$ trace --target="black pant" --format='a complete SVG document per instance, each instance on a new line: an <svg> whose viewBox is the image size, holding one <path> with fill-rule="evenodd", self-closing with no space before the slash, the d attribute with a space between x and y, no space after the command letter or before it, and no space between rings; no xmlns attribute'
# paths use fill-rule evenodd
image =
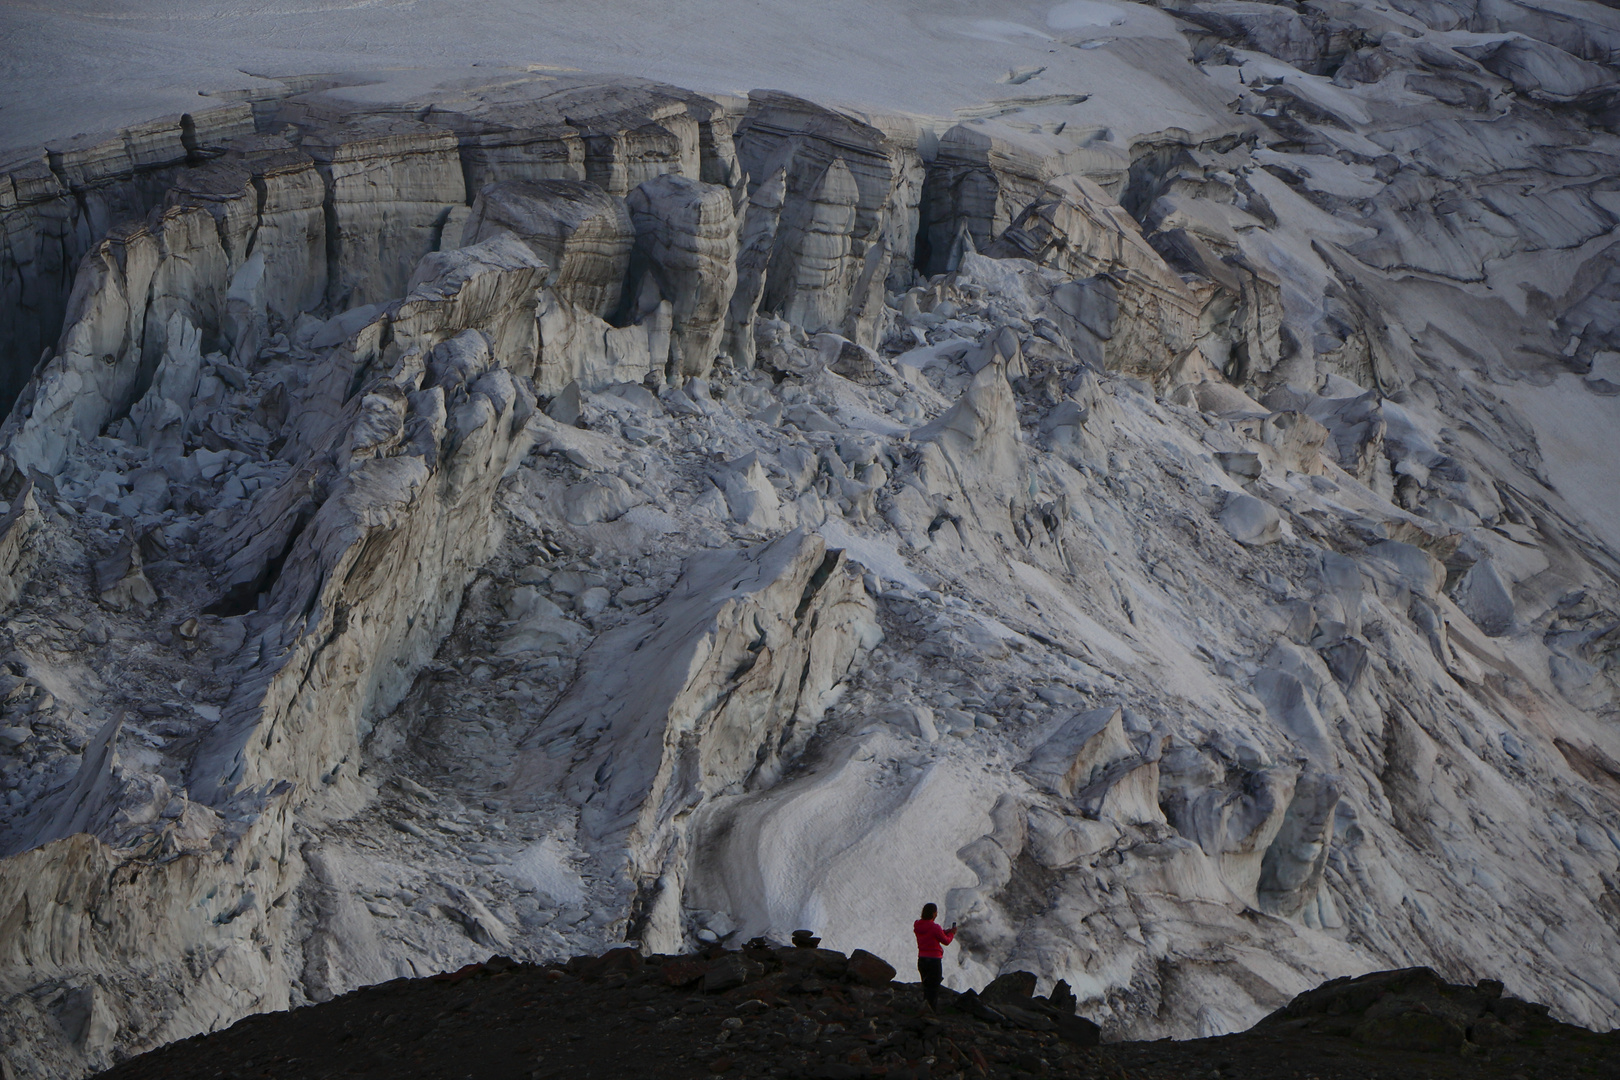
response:
<svg viewBox="0 0 1620 1080"><path fill-rule="evenodd" d="M938 991L943 979L942 968L942 958L932 957L918 957L918 970L922 981L924 996L931 1009L937 1007Z"/></svg>

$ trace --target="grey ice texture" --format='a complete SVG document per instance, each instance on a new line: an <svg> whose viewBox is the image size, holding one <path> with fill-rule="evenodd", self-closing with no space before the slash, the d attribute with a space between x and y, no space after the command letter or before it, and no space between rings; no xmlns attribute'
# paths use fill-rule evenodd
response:
<svg viewBox="0 0 1620 1080"><path fill-rule="evenodd" d="M88 3L6 13L21 79L6 82L0 312L0 857L0 1055L16 1077L70 1077L241 1017L502 953L544 961L632 939L651 952L814 928L828 945L907 960L910 912L931 898L964 928L946 978L963 989L1015 968L1068 982L1110 1038L1206 1035L1238 1029L1326 977L1423 963L1456 980L1488 977L1596 1028L1620 1021L1619 487L1612 459L1620 423L1619 14L1588 1L1145 5L1074 0L949 17L906 3L714 7L738 32L715 35L669 4L644 20L611 20L600 5L547 18L548 55L466 67L533 26L515 5L333 5L277 15L222 2L159 7L173 62L133 54L120 96L60 58L142 31ZM274 71L238 28L274 15L312 42L339 16L380 52L311 51L299 77L198 68L199 96L172 97L174 68L226 34L241 68ZM611 47L666 83L576 73Z"/></svg>

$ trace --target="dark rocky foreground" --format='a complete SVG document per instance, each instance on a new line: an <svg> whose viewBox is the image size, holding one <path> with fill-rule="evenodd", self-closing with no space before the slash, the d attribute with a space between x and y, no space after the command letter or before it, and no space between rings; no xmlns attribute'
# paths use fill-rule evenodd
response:
<svg viewBox="0 0 1620 1080"><path fill-rule="evenodd" d="M831 950L751 947L738 952L716 948L701 956L643 958L627 948L546 968L495 959L448 974L369 987L318 1006L249 1017L223 1031L171 1044L100 1074L108 1080L226 1080L357 1077L552 1080L711 1076L910 1080L1048 1076L1121 1080L1248 1077L1329 1080L1491 1077L1530 1080L1620 1076L1620 1031L1601 1034L1551 1020L1545 1007L1502 995L1502 984L1450 985L1424 967L1336 980L1301 996L1245 1033L1200 1040L1098 1044L1098 1028L1074 1013L1074 997L1061 982L1049 997L1033 997L1034 978L1021 972L1004 975L981 993L945 994L939 1014L928 1012L917 984L893 983L893 968L861 950L848 957Z"/></svg>

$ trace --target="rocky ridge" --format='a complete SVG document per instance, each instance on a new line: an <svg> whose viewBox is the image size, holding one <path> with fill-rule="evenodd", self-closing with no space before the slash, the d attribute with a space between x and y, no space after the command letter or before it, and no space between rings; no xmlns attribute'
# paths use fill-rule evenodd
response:
<svg viewBox="0 0 1620 1080"><path fill-rule="evenodd" d="M248 1018L225 1031L181 1041L100 1074L109 1080L270 1075L301 1077L387 1075L462 1077L472 1062L480 1076L549 1080L580 1076L773 1076L833 1080L942 1077L1210 1078L1313 1076L1321 1080L1370 1080L1378 1075L1583 1077L1596 1074L1620 1035L1600 1035L1548 1019L1546 1007L1503 995L1500 984L1448 985L1426 968L1339 979L1301 995L1248 1032L1196 1041L1098 1044L1097 1027L1074 1015L1074 994L1060 981L1046 997L1034 997L1035 978L1026 972L1007 973L977 992L942 991L939 1011L926 1009L918 985L892 983L895 970L868 952L776 947L760 940L737 952L715 947L702 954L645 957L628 947L541 968L498 957L429 979L395 980L289 1014Z"/></svg>
<svg viewBox="0 0 1620 1080"><path fill-rule="evenodd" d="M1606 957L1620 931L1620 750L1615 707L1616 545L1601 489L1573 490L1544 418L1607 416L1614 351L1611 95L1613 13L1576 0L1582 19L1518 4L1493 13L1214 4L1154 15L1170 32L1116 42L1201 117L1119 137L1068 130L1062 99L947 124L839 111L770 91L727 102L656 84L545 76L368 85L357 79L289 80L284 94L61 147L7 174L6 376L21 390L0 434L0 556L8 614L0 692L0 987L7 1067L20 1075L73 1075L233 1019L500 952L537 961L630 939L655 954L812 923L899 962L909 950L904 914L932 895L965 930L948 980L963 989L1017 970L1067 985L1109 1038L1236 1031L1327 976L1419 963L1463 982L1490 975L1584 1025L1612 1025L1620 990Z"/></svg>

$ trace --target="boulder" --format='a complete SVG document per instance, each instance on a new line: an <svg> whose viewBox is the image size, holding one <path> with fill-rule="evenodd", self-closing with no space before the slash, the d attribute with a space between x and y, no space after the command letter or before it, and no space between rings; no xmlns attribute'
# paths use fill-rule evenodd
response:
<svg viewBox="0 0 1620 1080"><path fill-rule="evenodd" d="M640 971L644 964L642 956L635 947L626 945L614 948L603 954L600 973L604 975L615 974L630 975Z"/></svg>
<svg viewBox="0 0 1620 1080"><path fill-rule="evenodd" d="M1076 1015L1064 1015L1060 1010L1058 1015L1052 1017L1057 1035L1064 1040L1080 1047L1094 1047L1101 1044L1101 1027L1087 1018Z"/></svg>
<svg viewBox="0 0 1620 1080"><path fill-rule="evenodd" d="M1001 1021L1005 1025L1031 1031L1052 1031L1056 1029L1056 1020L1042 1012L1002 1000L988 1006L1000 1015Z"/></svg>
<svg viewBox="0 0 1620 1080"><path fill-rule="evenodd" d="M674 987L682 987L689 986L704 978L710 967L709 961L688 957L680 957L665 963L659 969L662 980L667 985Z"/></svg>
<svg viewBox="0 0 1620 1080"><path fill-rule="evenodd" d="M846 967L846 976L856 982L866 986L879 987L888 985L896 976L896 969L881 958L863 949L857 949L849 955Z"/></svg>
<svg viewBox="0 0 1620 1080"><path fill-rule="evenodd" d="M1477 1046L1489 1048L1508 1046L1520 1041L1524 1036L1494 1016L1486 1015L1475 1020L1467 1029L1468 1041Z"/></svg>
<svg viewBox="0 0 1620 1080"><path fill-rule="evenodd" d="M1429 968L1411 968L1336 979L1302 994L1260 1022L1257 1032L1283 1025L1308 1027L1312 1031L1348 1035L1369 1046L1409 1052L1466 1053L1465 1039L1477 1046L1502 1046L1521 1040L1529 1030L1549 1025L1545 1006L1502 996L1502 982L1484 979L1472 986L1447 984Z"/></svg>
<svg viewBox="0 0 1620 1080"><path fill-rule="evenodd" d="M799 1015L787 1025L786 1038L790 1045L802 1047L809 1047L814 1045L822 1027L811 1015Z"/></svg>
<svg viewBox="0 0 1620 1080"><path fill-rule="evenodd" d="M718 993L741 986L750 980L763 974L762 966L737 953L728 953L712 962L702 978L702 989L704 993Z"/></svg>
<svg viewBox="0 0 1620 1080"><path fill-rule="evenodd" d="M784 950L779 956L786 968L830 978L842 978L847 971L848 959L844 954L830 949L801 946L793 950Z"/></svg>
<svg viewBox="0 0 1620 1080"><path fill-rule="evenodd" d="M1457 1052L1467 1039L1463 1027L1446 1017L1415 1009L1380 1016L1370 1016L1354 1029L1352 1037L1363 1044L1390 1050L1424 1052Z"/></svg>
<svg viewBox="0 0 1620 1080"><path fill-rule="evenodd" d="M1028 1002L1033 996L1037 985L1037 976L1031 972L1015 970L999 975L981 991L979 996L985 1001L992 1004L1019 1004Z"/></svg>
<svg viewBox="0 0 1620 1080"><path fill-rule="evenodd" d="M956 996L951 1003L955 1008L974 1016L979 1019L994 1023L1001 1023L1006 1019L1000 1012L984 1002L976 991L969 989Z"/></svg>

